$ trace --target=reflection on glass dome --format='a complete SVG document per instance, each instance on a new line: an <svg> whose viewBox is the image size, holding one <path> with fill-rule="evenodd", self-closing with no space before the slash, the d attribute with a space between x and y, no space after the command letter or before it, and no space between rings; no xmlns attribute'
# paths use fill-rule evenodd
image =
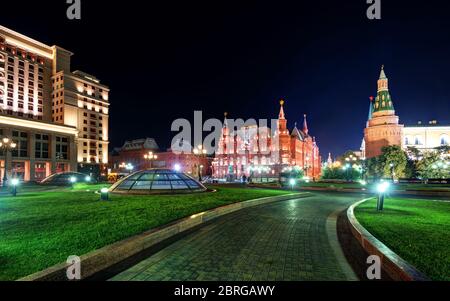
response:
<svg viewBox="0 0 450 301"><path fill-rule="evenodd" d="M40 184L50 185L61 186L68 186L72 185L71 179L74 179L76 183L91 183L95 182L94 179L89 176L88 175L76 172L61 172L63 173L58 173L51 175L40 182Z"/></svg>
<svg viewBox="0 0 450 301"><path fill-rule="evenodd" d="M202 192L208 190L201 183L189 176L181 172L167 169L150 169L136 172L116 182L110 189L111 192L118 193L141 194L174 194L181 193Z"/></svg>

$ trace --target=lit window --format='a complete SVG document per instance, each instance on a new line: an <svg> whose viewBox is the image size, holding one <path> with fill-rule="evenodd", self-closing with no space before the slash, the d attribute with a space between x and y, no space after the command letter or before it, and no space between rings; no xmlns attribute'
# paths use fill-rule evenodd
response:
<svg viewBox="0 0 450 301"><path fill-rule="evenodd" d="M423 140L421 136L416 136L414 142L415 145L423 145Z"/></svg>

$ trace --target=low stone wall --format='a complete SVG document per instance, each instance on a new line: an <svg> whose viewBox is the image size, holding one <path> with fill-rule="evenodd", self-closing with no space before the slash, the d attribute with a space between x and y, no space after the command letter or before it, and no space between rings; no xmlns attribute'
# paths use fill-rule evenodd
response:
<svg viewBox="0 0 450 301"><path fill-rule="evenodd" d="M80 257L81 261L81 278L85 279L151 247L161 242L185 231L193 228L216 218L242 209L270 203L308 196L308 193L294 193L281 196L269 197L246 201L231 204L213 209L190 216L161 227L155 228L143 233L115 243L89 253ZM67 281L66 275L67 263L61 263L47 269L19 279L19 281Z"/></svg>
<svg viewBox="0 0 450 301"><path fill-rule="evenodd" d="M376 255L380 257L382 263L382 267L385 271L393 280L400 281L430 281L427 277L395 253L371 234L359 223L354 214L354 208L370 199L366 199L352 205L347 211L347 217L351 231L354 237L366 251L369 255Z"/></svg>

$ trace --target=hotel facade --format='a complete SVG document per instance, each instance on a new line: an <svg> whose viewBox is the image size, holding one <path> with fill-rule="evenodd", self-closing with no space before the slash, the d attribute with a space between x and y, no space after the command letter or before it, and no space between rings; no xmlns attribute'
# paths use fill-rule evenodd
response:
<svg viewBox="0 0 450 301"><path fill-rule="evenodd" d="M10 139L16 146L8 150L3 144L0 152L1 180L7 172L8 177L17 177L25 181L37 181L55 172L99 169L108 162L109 88L92 75L79 71L72 72L70 60L73 53L57 46L49 46L4 27L0 25L0 138Z"/></svg>

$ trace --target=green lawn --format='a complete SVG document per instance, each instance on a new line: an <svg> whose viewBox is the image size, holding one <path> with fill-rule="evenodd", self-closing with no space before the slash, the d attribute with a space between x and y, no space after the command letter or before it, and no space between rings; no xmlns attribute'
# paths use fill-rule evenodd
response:
<svg viewBox="0 0 450 301"><path fill-rule="evenodd" d="M417 190L422 191L420 190L427 191L446 191L450 192L450 185L438 184L395 184L391 186L391 189L398 190ZM371 190L375 189L375 184L372 183L364 186L359 183L337 183L315 182L306 183L300 182L299 187L318 187L341 188L345 188L360 189L365 188Z"/></svg>
<svg viewBox="0 0 450 301"><path fill-rule="evenodd" d="M369 191L372 191L376 189L376 184L372 183L365 185L363 185L357 182L353 183L339 182L340 183L319 182L310 182L308 183L301 181L297 183L295 189L310 188L333 188L340 189L344 188L353 189L362 189L364 188ZM450 184L405 184L401 183L391 185L391 189L399 191L407 190L430 191L437 191L450 192ZM258 186L270 187L274 187L280 185L277 183L257 183Z"/></svg>
<svg viewBox="0 0 450 301"><path fill-rule="evenodd" d="M147 230L205 210L240 201L289 193L285 191L256 189L232 188L217 188L218 192L187 195L135 196L111 195L110 201L99 201L99 195L92 192L105 185L78 185L74 188L49 188L44 193L40 187L27 187L26 192L19 190L18 197L0 196L0 227L1 231L0 250L0 280L13 280L41 270L66 260L69 255L81 255Z"/></svg>
<svg viewBox="0 0 450 301"><path fill-rule="evenodd" d="M401 257L413 265L434 280L439 280L450 281L450 203L421 200L390 198L385 200L385 210L381 213L376 211L376 200L372 200L364 203L357 207L355 211L356 216L359 221L367 230L384 243Z"/></svg>
<svg viewBox="0 0 450 301"><path fill-rule="evenodd" d="M364 186L359 183L336 183L316 182L311 182L307 183L303 182L299 182L299 187L311 187L330 188L349 188L358 189L365 188L365 186Z"/></svg>

